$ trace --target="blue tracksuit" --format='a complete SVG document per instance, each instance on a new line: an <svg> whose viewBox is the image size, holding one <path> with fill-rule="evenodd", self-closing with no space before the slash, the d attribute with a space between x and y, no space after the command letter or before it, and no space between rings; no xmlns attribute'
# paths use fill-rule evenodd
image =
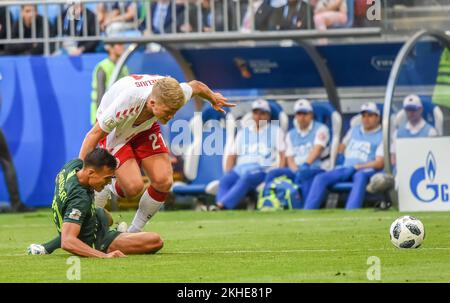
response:
<svg viewBox="0 0 450 303"><path fill-rule="evenodd" d="M371 176L377 172L373 169L364 169L357 171L353 165L369 162L375 160L376 156L376 151L378 147L382 142L382 133L381 126L378 130L369 133L365 133L361 125L357 125L350 129L350 139L345 150L345 161L341 167L337 167L332 171L319 174L315 177L311 186L310 191L305 202L305 209L316 209L320 208L326 198L327 188L339 182L344 182L353 181L353 186L346 204L346 209L361 208L364 202L365 190Z"/></svg>
<svg viewBox="0 0 450 303"><path fill-rule="evenodd" d="M264 181L267 186L269 186L272 180L279 176L285 175L300 187L303 201L307 196L314 177L316 175L324 171L320 168L321 164L321 160L319 156L309 167L303 166L306 162L306 160L314 146L317 134L320 129L327 126L323 124L313 120L311 130L305 135L303 137L297 128L293 128L288 132L287 136L292 144L294 160L299 169L296 174L288 168L280 168L269 171Z"/></svg>
<svg viewBox="0 0 450 303"><path fill-rule="evenodd" d="M239 203L249 192L257 187L265 178L267 169L273 165L276 159L279 148L278 146L280 131L279 127L270 125L256 132L248 127L241 130L237 135L235 145L234 151L238 157L236 166L222 177L219 184L219 189L216 198L217 201L222 203L226 209L234 209Z"/></svg>

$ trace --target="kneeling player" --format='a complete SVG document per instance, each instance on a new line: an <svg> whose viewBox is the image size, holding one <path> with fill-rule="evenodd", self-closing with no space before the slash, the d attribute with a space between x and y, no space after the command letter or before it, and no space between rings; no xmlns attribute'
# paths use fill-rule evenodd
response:
<svg viewBox="0 0 450 303"><path fill-rule="evenodd" d="M94 203L94 190L98 192L111 182L117 166L116 158L103 149L97 148L87 154L84 160L76 159L66 163L55 179L55 193L52 205L54 222L61 237L51 241L53 247L50 252L59 246L63 249L78 256L106 258L122 257L126 254L135 254L154 253L162 248L163 242L159 235L153 232L123 233L113 230L109 230L110 220L104 209L96 209ZM33 244L28 248L29 254L48 254L44 245Z"/></svg>

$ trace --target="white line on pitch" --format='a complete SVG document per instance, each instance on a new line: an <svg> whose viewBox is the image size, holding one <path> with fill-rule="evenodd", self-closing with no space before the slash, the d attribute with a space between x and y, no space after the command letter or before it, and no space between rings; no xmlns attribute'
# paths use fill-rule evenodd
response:
<svg viewBox="0 0 450 303"><path fill-rule="evenodd" d="M181 254L234 254L245 253L249 254L258 253L300 253L329 252L355 252L378 251L384 251L389 250L386 248L380 248L376 249L355 250L349 249L305 249L283 250L242 250L208 251L190 251L168 252L163 252L158 255ZM434 250L450 250L450 247L435 247L429 248L423 247L421 248L408 250L411 251ZM24 253L22 254L0 254L0 257L5 257L28 256ZM400 251L408 251L407 249L403 249Z"/></svg>
<svg viewBox="0 0 450 303"><path fill-rule="evenodd" d="M382 251L389 250L386 248L381 248L377 249L354 250L350 249L306 249L284 250L244 250L222 251L191 251L169 252L162 252L162 254L227 254L250 253L248 254L257 253L299 253L322 252L354 252L377 251ZM423 247L416 250L418 251L425 250L450 250L450 247L434 248L427 248ZM405 249L401 251L405 251Z"/></svg>

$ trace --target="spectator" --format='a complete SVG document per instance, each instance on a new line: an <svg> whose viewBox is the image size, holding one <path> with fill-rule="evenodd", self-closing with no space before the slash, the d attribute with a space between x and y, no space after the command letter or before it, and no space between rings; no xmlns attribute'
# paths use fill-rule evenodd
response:
<svg viewBox="0 0 450 303"><path fill-rule="evenodd" d="M4 6L0 6L0 40L2 39L6 39L7 35L6 28L7 24L7 20L6 7ZM0 54L3 53L4 49L4 44L0 44ZM12 16L10 15L11 16L10 20L12 20Z"/></svg>
<svg viewBox="0 0 450 303"><path fill-rule="evenodd" d="M168 0L158 0L157 2L153 1L151 3L151 26L152 32L156 34L171 33L173 32L173 23L175 23L175 31L177 32L181 31L180 26L182 22L184 8L186 4L185 3L181 4L177 3L175 5L175 20L172 20L173 14L172 1ZM143 14L140 18L140 29L143 30L146 28L146 17L147 12L144 8Z"/></svg>
<svg viewBox="0 0 450 303"><path fill-rule="evenodd" d="M87 36L96 36L96 18L93 12L86 8L86 15L84 15L84 5L80 3L76 3L66 9L62 14L63 26L63 35L66 36L85 37L84 31L84 27L87 26ZM65 44L65 48L68 54L72 56L77 56L86 53L91 53L95 52L99 42L97 41L81 41L77 42L73 41Z"/></svg>
<svg viewBox="0 0 450 303"><path fill-rule="evenodd" d="M238 133L233 146L231 146L229 155L226 161L226 173L220 181L216 201L217 208L222 209L233 209L237 207L239 203L250 191L255 189L264 179L266 175L266 171L272 167L277 165L275 161L278 155L280 161L277 166L284 167L284 136L282 131L278 126L270 124L271 109L269 104L266 100L260 99L253 102L252 107L252 122L250 126L244 126Z"/></svg>
<svg viewBox="0 0 450 303"><path fill-rule="evenodd" d="M347 12L347 7L346 0L317 0L317 3L315 7L315 13L314 18L315 28L319 30L325 30L331 26L341 25L345 25L348 19ZM316 0L312 2L313 4Z"/></svg>
<svg viewBox="0 0 450 303"><path fill-rule="evenodd" d="M108 57L98 63L94 69L93 74L92 81L91 104L91 116L90 120L92 125L94 125L96 121L96 117L97 109L105 92L108 88L110 83L109 83L115 68L117 62L125 50L124 44L108 44L104 47L108 50ZM127 76L129 74L128 69L124 64L117 79Z"/></svg>
<svg viewBox="0 0 450 303"><path fill-rule="evenodd" d="M398 127L393 137L396 139L401 138L433 137L438 136L437 130L423 119L423 106L419 96L413 94L406 97L403 102L403 108L406 114L407 121ZM394 139L391 150L391 153L395 155L396 147L395 141ZM396 164L395 157L393 157L393 164Z"/></svg>
<svg viewBox="0 0 450 303"><path fill-rule="evenodd" d="M112 32L122 32L127 30L134 29L138 25L134 22L137 21L137 7L135 2L129 1L124 2L101 3L97 6L97 10L100 27L100 29L108 35Z"/></svg>
<svg viewBox="0 0 450 303"><path fill-rule="evenodd" d="M213 27L216 32L225 31L225 15L229 16L228 17L228 30L235 30L236 26L235 27L236 22L234 20L234 12L231 0L227 0L227 11L225 14L224 7L224 1L214 0L214 14L213 14L210 0L201 0L201 8L199 12L198 7L195 2L188 4L189 18L189 22L184 24L180 27L180 31L185 32L213 32ZM200 13L202 28L199 28L198 19Z"/></svg>
<svg viewBox="0 0 450 303"><path fill-rule="evenodd" d="M301 99L296 102L294 108L297 125L292 129L288 133L285 140L286 150L286 156L288 168L284 168L274 169L268 172L264 182L266 186L263 193L268 193L269 189L270 181L279 176L285 175L301 187L301 196L305 199L308 194L313 178L317 174L323 172L321 168L321 156L328 143L330 135L328 127L320 122L314 121L314 116L313 109L309 101L305 99Z"/></svg>
<svg viewBox="0 0 450 303"><path fill-rule="evenodd" d="M338 149L338 157L337 164L341 164L331 171L319 174L314 179L305 202L305 209L318 209L323 203L325 199L327 188L339 182L344 182L353 181L353 185L346 203L346 209L353 209L362 207L364 200L366 187L369 181L370 177L383 168L384 164L382 141L382 131L380 123L380 112L375 103L371 102L362 105L361 109L362 121L362 125L353 126L347 133ZM343 153L345 150L345 157Z"/></svg>
<svg viewBox="0 0 450 303"><path fill-rule="evenodd" d="M249 32L253 30L252 24L252 20L254 24L254 30L262 31L266 31L275 27L271 23L271 17L274 11L274 7L271 5L271 0L253 0L253 8L249 4L251 3L241 3L243 4L241 8L245 10L244 11L241 28L241 32Z"/></svg>
<svg viewBox="0 0 450 303"><path fill-rule="evenodd" d="M23 38L43 38L44 36L44 21L42 16L38 15L36 10L36 6L27 4L22 6L21 11L21 16L23 24ZM44 48L43 43L25 43L7 44L5 47L5 52L8 54L21 54L30 55L43 54ZM11 38L13 39L18 38L22 38L20 35L20 19L13 23ZM35 37L33 37L33 24L35 24Z"/></svg>
<svg viewBox="0 0 450 303"><path fill-rule="evenodd" d="M313 7L305 0L288 0L287 4L279 8L275 9L273 14L272 23L275 24L275 30L285 30L308 29L313 29L314 27L313 19L314 13Z"/></svg>
<svg viewBox="0 0 450 303"><path fill-rule="evenodd" d="M417 95L412 94L406 97L403 102L403 109L405 110L407 121L398 127L393 136L391 147L391 161L393 165L396 165L396 140L399 138L409 138L430 137L434 137L438 135L437 130L431 125L424 120L422 116L423 112L423 106L421 100ZM380 172L371 177L369 184L367 186L367 191L371 193L385 193L385 201L383 201L384 205L390 206L391 202L387 191L393 189L395 185L394 177L382 172ZM396 171L394 167L394 175Z"/></svg>

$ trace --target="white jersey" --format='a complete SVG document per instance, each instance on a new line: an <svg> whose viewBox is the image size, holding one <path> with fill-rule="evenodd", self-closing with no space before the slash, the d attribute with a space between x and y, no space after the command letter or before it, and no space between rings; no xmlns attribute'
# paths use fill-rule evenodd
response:
<svg viewBox="0 0 450 303"><path fill-rule="evenodd" d="M114 154L130 140L139 133L148 130L158 118L154 117L137 126L133 125L145 106L148 98L156 81L165 77L157 75L131 75L123 78L114 83L107 91L104 95L99 106L96 117L100 127L104 132L108 133L105 146L108 151ZM192 97L192 87L185 82L180 84L185 96L185 103Z"/></svg>

